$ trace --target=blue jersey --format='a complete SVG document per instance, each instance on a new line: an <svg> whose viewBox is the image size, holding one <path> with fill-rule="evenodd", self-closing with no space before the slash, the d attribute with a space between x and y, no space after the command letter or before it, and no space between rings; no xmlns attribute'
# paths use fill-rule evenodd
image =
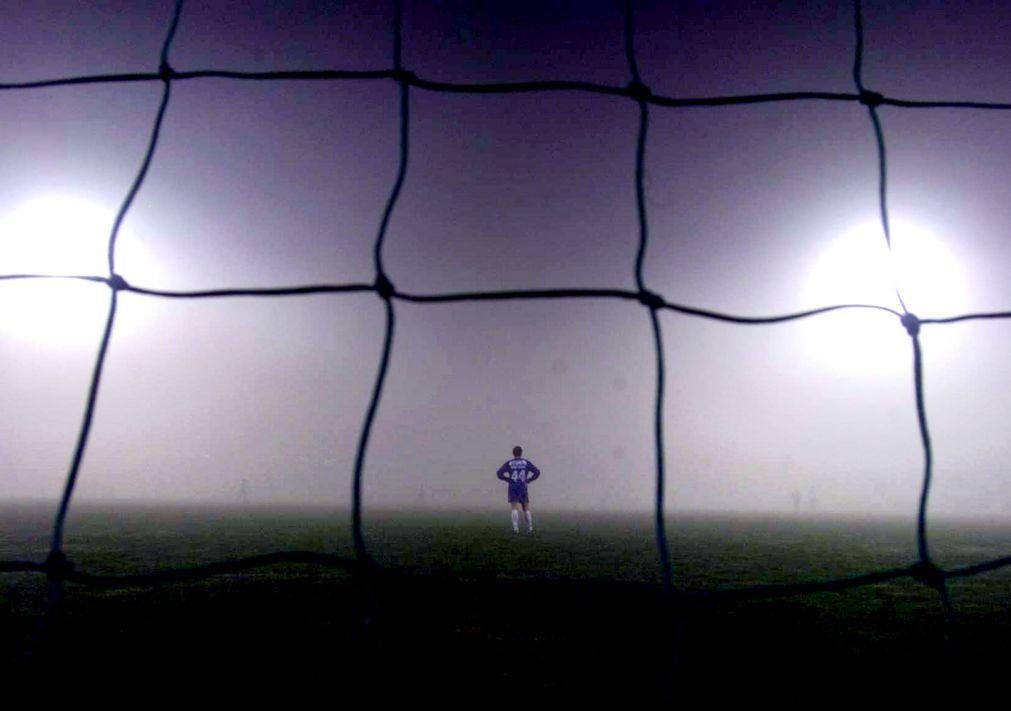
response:
<svg viewBox="0 0 1011 711"><path fill-rule="evenodd" d="M513 458L502 465L497 472L497 477L501 480L509 482L512 485L522 485L525 489L525 485L535 480L539 477L541 472L533 463L526 459L522 458Z"/></svg>

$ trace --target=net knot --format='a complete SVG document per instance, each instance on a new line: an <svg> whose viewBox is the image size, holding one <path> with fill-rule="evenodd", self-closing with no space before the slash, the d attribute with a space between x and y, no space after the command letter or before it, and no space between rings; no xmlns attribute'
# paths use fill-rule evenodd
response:
<svg viewBox="0 0 1011 711"><path fill-rule="evenodd" d="M74 572L74 567L61 550L53 550L47 557L44 564L45 571L50 577L61 580L65 579Z"/></svg>
<svg viewBox="0 0 1011 711"><path fill-rule="evenodd" d="M884 100L884 96L880 93L864 89L861 89L859 96L859 100L861 104L873 108L881 105Z"/></svg>
<svg viewBox="0 0 1011 711"><path fill-rule="evenodd" d="M107 283L110 288L116 291L119 291L130 288L130 286L126 279L120 275L114 273L107 279Z"/></svg>
<svg viewBox="0 0 1011 711"><path fill-rule="evenodd" d="M375 282L375 288L380 297L387 301L394 297L396 293L396 289L390 280L383 272L377 275Z"/></svg>
<svg viewBox="0 0 1011 711"><path fill-rule="evenodd" d="M945 583L945 578L943 572L932 561L922 561L912 565L911 572L913 579L926 585L934 589L939 590L943 588Z"/></svg>
<svg viewBox="0 0 1011 711"><path fill-rule="evenodd" d="M637 299L644 305L654 310L658 310L663 308L667 305L665 301L660 295L645 289L643 289L638 292Z"/></svg>
<svg viewBox="0 0 1011 711"><path fill-rule="evenodd" d="M626 90L628 96L641 102L649 100L652 95L650 88L646 85L639 81L633 80L627 85Z"/></svg>
<svg viewBox="0 0 1011 711"><path fill-rule="evenodd" d="M398 68L393 70L392 75L393 79L402 84L413 84L417 82L417 76L415 73L405 69Z"/></svg>
<svg viewBox="0 0 1011 711"><path fill-rule="evenodd" d="M175 78L176 72L172 66L166 61L165 61L160 64L159 69L159 77L164 80L169 80Z"/></svg>
<svg viewBox="0 0 1011 711"><path fill-rule="evenodd" d="M921 323L918 317L914 314L907 312L901 318L901 322L910 336L914 338L918 336Z"/></svg>

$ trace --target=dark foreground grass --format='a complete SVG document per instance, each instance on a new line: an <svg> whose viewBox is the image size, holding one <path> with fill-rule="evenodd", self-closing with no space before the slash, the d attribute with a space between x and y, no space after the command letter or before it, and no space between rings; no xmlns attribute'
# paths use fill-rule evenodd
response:
<svg viewBox="0 0 1011 711"><path fill-rule="evenodd" d="M191 583L104 591L69 585L61 624L43 628L44 580L38 575L3 576L0 624L11 682L4 686L8 706L35 707L54 692L126 708L170 700L194 708L201 693L231 703L255 701L344 703L425 700L482 704L527 699L529 703L620 700L626 703L746 697L815 702L883 686L897 693L952 691L1000 673L1011 646L1008 607L1011 577L1000 571L951 583L957 618L946 630L936 593L910 580L788 599L732 602L713 595L677 607L660 593L649 517L539 513L535 535L512 535L506 514L412 514L369 513L366 539L386 573L369 577L296 565L283 565ZM749 585L818 580L904 565L915 559L915 544L911 522L714 516L672 519L670 534L678 590L695 592L725 590ZM68 531L67 552L80 569L95 573L123 573L183 566L278 550L309 550L351 555L346 512L294 509L141 507L108 509L78 507ZM1011 552L1011 529L977 524L934 526L936 556L945 565L968 564ZM42 559L45 555L49 510L20 506L2 510L4 558Z"/></svg>

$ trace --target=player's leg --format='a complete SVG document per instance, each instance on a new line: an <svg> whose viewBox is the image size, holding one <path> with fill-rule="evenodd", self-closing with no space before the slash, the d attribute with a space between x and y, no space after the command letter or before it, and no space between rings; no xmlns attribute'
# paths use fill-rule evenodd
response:
<svg viewBox="0 0 1011 711"><path fill-rule="evenodd" d="M512 526L514 533L519 533L519 515L521 504L517 501L513 501L511 504L511 518Z"/></svg>
<svg viewBox="0 0 1011 711"><path fill-rule="evenodd" d="M525 501L522 505L528 529L529 532L533 532L532 513L529 507L529 501Z"/></svg>

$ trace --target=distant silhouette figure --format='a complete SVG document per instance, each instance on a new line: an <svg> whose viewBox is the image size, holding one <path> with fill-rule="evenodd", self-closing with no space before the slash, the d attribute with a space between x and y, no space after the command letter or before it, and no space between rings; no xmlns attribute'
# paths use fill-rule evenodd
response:
<svg viewBox="0 0 1011 711"><path fill-rule="evenodd" d="M497 478L508 483L508 501L511 507L511 520L514 533L519 533L519 513L521 509L524 513L529 532L533 532L532 515L529 509L529 498L527 485L538 478L541 472L533 463L526 459L522 458L522 448L518 446L513 448L513 459L507 461L497 470Z"/></svg>
<svg viewBox="0 0 1011 711"><path fill-rule="evenodd" d="M247 479L243 478L241 481L239 491L239 499L240 503L246 504L249 500L249 484Z"/></svg>

